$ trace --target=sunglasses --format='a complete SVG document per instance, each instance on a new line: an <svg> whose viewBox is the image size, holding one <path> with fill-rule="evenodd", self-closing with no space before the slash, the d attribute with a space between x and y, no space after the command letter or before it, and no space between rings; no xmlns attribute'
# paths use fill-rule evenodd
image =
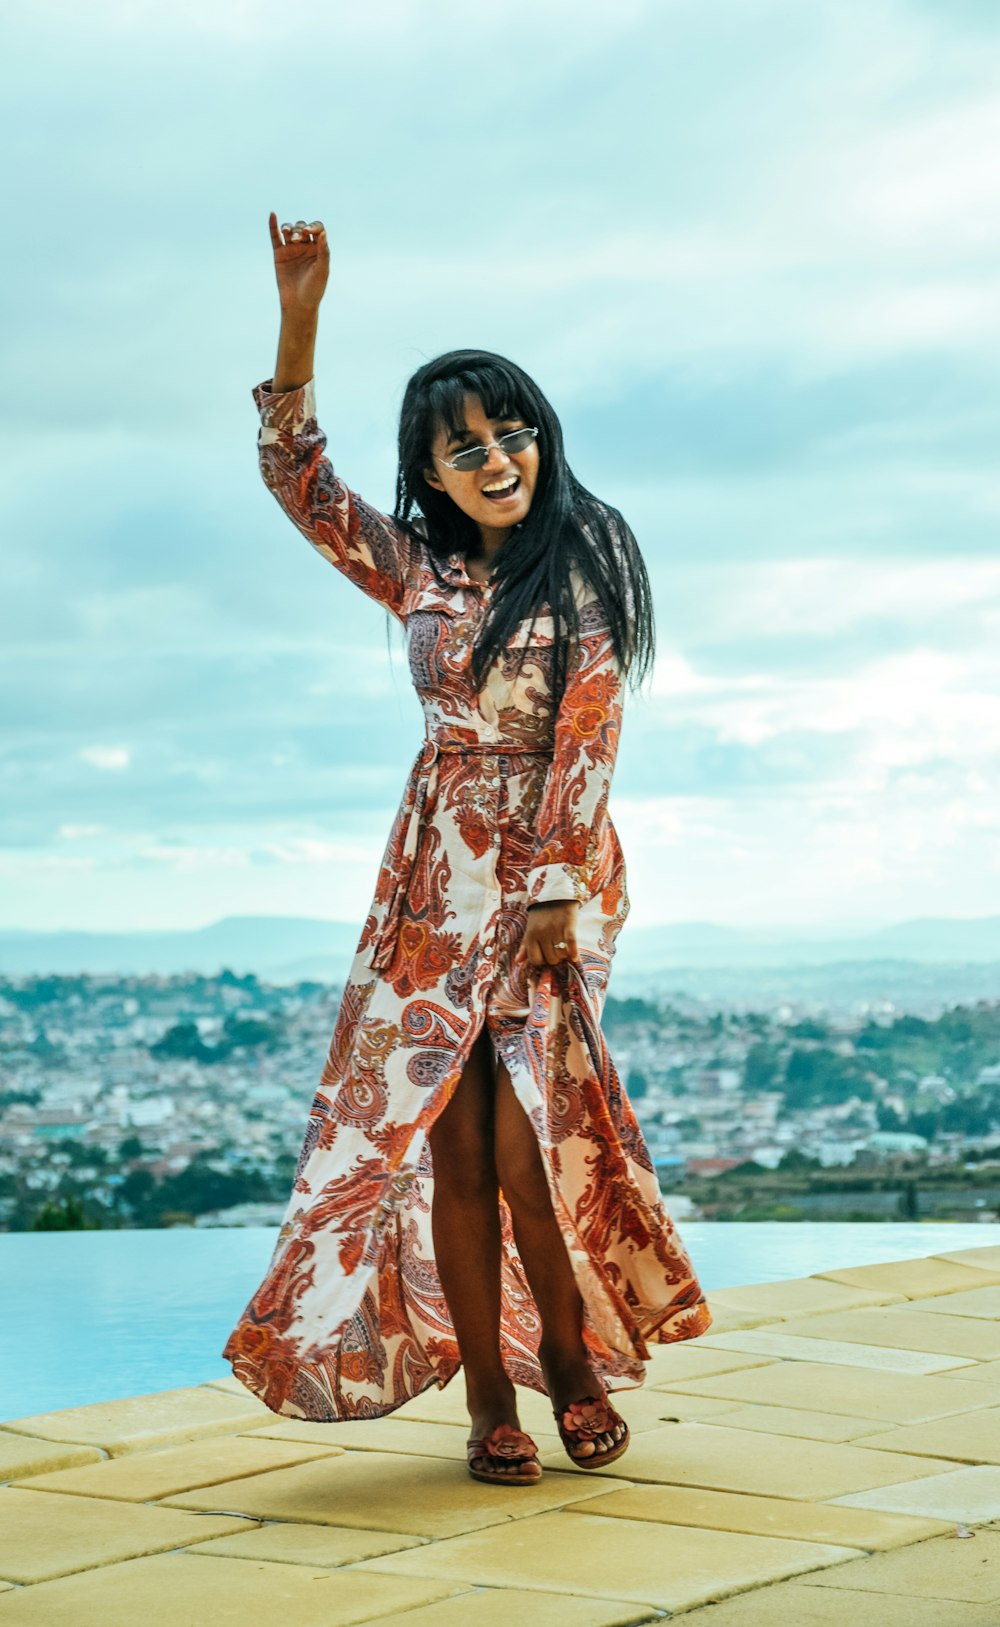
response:
<svg viewBox="0 0 1000 1627"><path fill-rule="evenodd" d="M439 458L434 459L449 467L464 472L478 470L486 464L491 450L496 445L505 455L510 456L525 450L538 434L538 428L524 428L504 435L494 442L485 445L479 444L463 449L453 459Z"/></svg>

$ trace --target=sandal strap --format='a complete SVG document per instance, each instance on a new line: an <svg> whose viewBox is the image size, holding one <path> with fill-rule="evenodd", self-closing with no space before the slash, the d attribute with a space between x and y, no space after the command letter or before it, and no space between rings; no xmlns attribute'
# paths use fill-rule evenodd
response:
<svg viewBox="0 0 1000 1627"><path fill-rule="evenodd" d="M611 1427L623 1421L610 1402L606 1394L585 1396L575 1400L560 1411L554 1409L553 1414L561 1431L584 1440L609 1432Z"/></svg>
<svg viewBox="0 0 1000 1627"><path fill-rule="evenodd" d="M526 1433L506 1424L499 1424L485 1436L468 1440L466 1444L469 1458L486 1457L499 1462L512 1463L522 1462L537 1456L538 1448L533 1439Z"/></svg>

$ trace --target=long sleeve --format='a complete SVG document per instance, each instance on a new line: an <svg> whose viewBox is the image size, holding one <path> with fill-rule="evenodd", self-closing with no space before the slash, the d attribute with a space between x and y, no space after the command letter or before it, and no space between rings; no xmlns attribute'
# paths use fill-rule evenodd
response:
<svg viewBox="0 0 1000 1627"><path fill-rule="evenodd" d="M411 539L391 518L376 510L343 484L324 455L327 440L317 423L313 379L294 391L273 392L270 378L254 387L252 394L261 418L258 446L261 477L287 515L321 555L372 598L402 620L401 607L410 561Z"/></svg>
<svg viewBox="0 0 1000 1627"><path fill-rule="evenodd" d="M617 752L622 716L622 676L606 623L596 604L581 613L581 638L570 667L556 719L554 751L536 820L535 848L527 888L527 904L566 900L585 901L598 889L595 884L605 855L606 809Z"/></svg>

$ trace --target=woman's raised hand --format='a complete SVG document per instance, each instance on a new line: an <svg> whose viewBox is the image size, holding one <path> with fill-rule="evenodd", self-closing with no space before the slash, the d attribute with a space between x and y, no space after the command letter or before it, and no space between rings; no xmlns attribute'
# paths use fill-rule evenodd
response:
<svg viewBox="0 0 1000 1627"><path fill-rule="evenodd" d="M276 213L272 211L269 216L269 227L274 256L275 270L282 312L290 314L311 314L317 311L325 290L329 271L329 250L325 228L321 221L284 223L279 231Z"/></svg>

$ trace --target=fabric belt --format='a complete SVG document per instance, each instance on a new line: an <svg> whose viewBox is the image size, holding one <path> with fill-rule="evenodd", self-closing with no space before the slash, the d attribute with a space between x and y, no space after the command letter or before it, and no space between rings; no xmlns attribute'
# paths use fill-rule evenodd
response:
<svg viewBox="0 0 1000 1627"><path fill-rule="evenodd" d="M438 752L446 754L479 755L493 754L553 756L554 744L547 746L536 746L520 745L509 742L453 742L428 736L425 741L425 747L432 747Z"/></svg>

